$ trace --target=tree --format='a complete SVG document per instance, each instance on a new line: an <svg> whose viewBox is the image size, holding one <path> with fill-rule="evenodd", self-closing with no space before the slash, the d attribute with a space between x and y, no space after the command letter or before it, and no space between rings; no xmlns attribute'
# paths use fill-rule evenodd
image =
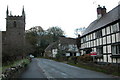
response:
<svg viewBox="0 0 120 80"><path fill-rule="evenodd" d="M82 34L85 30L87 28L84 27L80 27L82 28L76 28L74 32L77 37L80 33L81 36Z"/></svg>
<svg viewBox="0 0 120 80"><path fill-rule="evenodd" d="M59 39L57 38L64 35L64 31L59 27L55 26L56 27L51 27L48 29L47 30L48 37L49 36L50 36L52 40L53 38L53 41L55 41Z"/></svg>
<svg viewBox="0 0 120 80"><path fill-rule="evenodd" d="M44 51L48 45L52 43L53 42L57 41L59 39L57 38L64 35L64 32L61 28L57 27L51 27L45 31L45 30L42 29L42 27L38 26L35 27L33 27L27 31L26 32L26 38L28 41L33 47L35 51L34 52L35 57L36 56L40 56L41 55L42 56L44 52Z"/></svg>
<svg viewBox="0 0 120 80"><path fill-rule="evenodd" d="M39 52L38 49L39 51L38 46L39 48L41 41L40 43L41 39L42 34L43 36L44 29L43 31L42 27L38 26L34 27L33 27L26 31L26 39L28 43L29 44L26 44L30 46L26 46L33 49L32 51L35 51L33 53L34 55L38 53L36 52Z"/></svg>

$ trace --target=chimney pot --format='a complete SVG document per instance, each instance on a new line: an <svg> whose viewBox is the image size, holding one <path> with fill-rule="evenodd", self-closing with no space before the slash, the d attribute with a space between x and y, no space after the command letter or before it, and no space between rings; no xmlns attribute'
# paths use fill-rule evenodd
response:
<svg viewBox="0 0 120 80"><path fill-rule="evenodd" d="M106 15L106 10L105 6L101 7L99 4L97 10L97 15L98 19L104 15L105 13Z"/></svg>

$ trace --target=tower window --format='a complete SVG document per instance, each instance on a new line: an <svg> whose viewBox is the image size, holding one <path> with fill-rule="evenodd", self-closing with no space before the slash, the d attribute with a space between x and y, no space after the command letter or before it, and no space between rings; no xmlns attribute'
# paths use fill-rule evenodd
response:
<svg viewBox="0 0 120 80"><path fill-rule="evenodd" d="M16 21L14 21L13 26L16 27Z"/></svg>

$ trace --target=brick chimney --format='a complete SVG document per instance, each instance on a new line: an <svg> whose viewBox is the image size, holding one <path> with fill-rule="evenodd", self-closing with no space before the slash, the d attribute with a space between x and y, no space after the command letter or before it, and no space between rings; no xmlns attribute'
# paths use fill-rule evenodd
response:
<svg viewBox="0 0 120 80"><path fill-rule="evenodd" d="M102 17L105 13L106 15L106 10L105 6L103 6L102 11Z"/></svg>
<svg viewBox="0 0 120 80"><path fill-rule="evenodd" d="M104 5L103 8L99 5L98 4L97 13L97 17L98 19L101 18L105 13L106 15L106 9Z"/></svg>

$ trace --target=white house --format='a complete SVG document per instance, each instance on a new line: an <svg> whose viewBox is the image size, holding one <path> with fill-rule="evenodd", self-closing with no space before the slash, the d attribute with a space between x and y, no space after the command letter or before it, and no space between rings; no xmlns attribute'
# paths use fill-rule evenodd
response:
<svg viewBox="0 0 120 80"><path fill-rule="evenodd" d="M116 63L120 63L120 5L119 5L113 9L107 13L106 14L106 9L107 8L98 6L97 11L98 18L90 24L84 32L82 36L81 37L81 46L80 50L82 54L89 54L91 52L97 52L97 61L99 62Z"/></svg>
<svg viewBox="0 0 120 80"><path fill-rule="evenodd" d="M56 57L56 54L60 53L61 50L62 53L61 54L64 56L68 56L66 57L71 56L79 56L80 54L78 51L76 43L76 39L72 38L63 37L59 37L58 41L51 43L45 50L45 56L54 57Z"/></svg>

